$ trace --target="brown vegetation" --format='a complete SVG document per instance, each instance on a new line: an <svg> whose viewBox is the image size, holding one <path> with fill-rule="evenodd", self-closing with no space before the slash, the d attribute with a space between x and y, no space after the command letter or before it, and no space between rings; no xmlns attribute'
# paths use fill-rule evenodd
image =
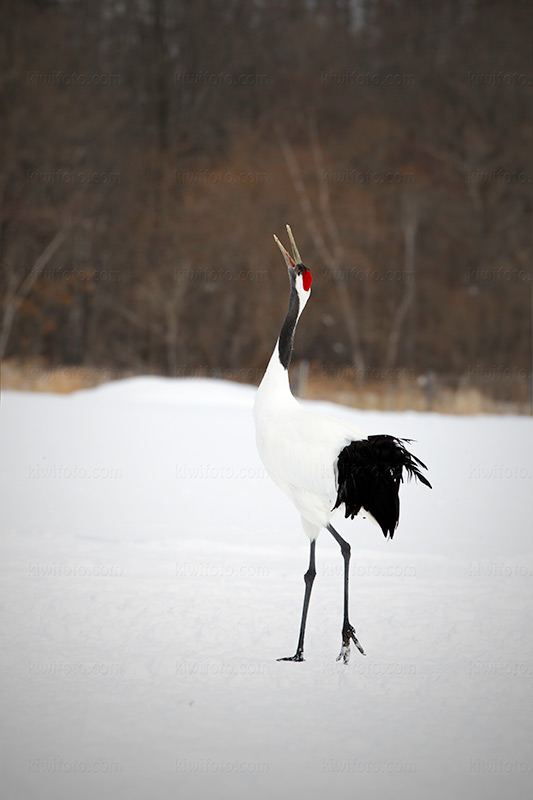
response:
<svg viewBox="0 0 533 800"><path fill-rule="evenodd" d="M530 410L531 340L531 45L528 3L449 0L436 4L407 0L264 0L187 3L183 0L99 0L71 3L22 0L1 9L0 139L4 156L0 177L1 357L57 370L66 366L124 374L253 374L256 383L276 339L286 300L286 277L270 235L290 221L314 280L313 305L301 320L296 355L318 371L335 370L335 377L307 384L362 405L389 403L392 370L409 376L408 386L394 390L411 407L426 406L427 392L419 382L433 374L444 411L458 389ZM357 370L358 384L345 389L341 376L348 369Z"/></svg>

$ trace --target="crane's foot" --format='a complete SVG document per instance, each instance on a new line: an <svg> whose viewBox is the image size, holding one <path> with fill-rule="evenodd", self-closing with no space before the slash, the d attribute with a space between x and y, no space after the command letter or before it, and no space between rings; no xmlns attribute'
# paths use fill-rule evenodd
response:
<svg viewBox="0 0 533 800"><path fill-rule="evenodd" d="M294 656L290 657L288 657L278 658L277 661L282 661L301 662L305 661L305 660L303 656L303 652L297 652Z"/></svg>
<svg viewBox="0 0 533 800"><path fill-rule="evenodd" d="M356 636L355 631L352 625L348 623L343 628L342 634L343 642L340 653L336 660L338 661L342 660L344 664L348 664L350 657L350 645L352 641L363 656L366 655Z"/></svg>

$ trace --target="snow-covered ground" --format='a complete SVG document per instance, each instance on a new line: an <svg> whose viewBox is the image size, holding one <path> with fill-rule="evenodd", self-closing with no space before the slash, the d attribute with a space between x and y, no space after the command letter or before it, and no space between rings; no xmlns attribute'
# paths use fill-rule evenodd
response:
<svg viewBox="0 0 533 800"><path fill-rule="evenodd" d="M325 531L317 544L317 572L308 625L305 664L275 661L295 651L309 548L296 511L267 477L256 453L251 410L254 389L217 381L132 379L65 397L5 391L1 398L2 552L3 797L13 800L188 798L402 798L522 798L531 797L533 724L530 706L533 661L531 637L533 430L530 418L493 417L461 418L431 414L362 412L316 403L316 407L352 420L369 433L390 433L418 440L412 451L428 464L433 491L414 483L403 486L401 524L392 543L370 521L337 519L339 531L352 542L351 618L368 656L353 652L350 665L337 664L342 618L342 555Z"/></svg>

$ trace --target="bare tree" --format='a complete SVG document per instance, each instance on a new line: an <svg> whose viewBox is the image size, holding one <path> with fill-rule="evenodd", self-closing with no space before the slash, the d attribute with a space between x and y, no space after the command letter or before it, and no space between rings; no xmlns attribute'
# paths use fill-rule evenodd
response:
<svg viewBox="0 0 533 800"><path fill-rule="evenodd" d="M278 138L296 191L298 196L308 231L324 263L332 277L339 301L339 307L349 337L351 349L351 358L353 366L363 375L365 368L357 322L355 318L341 265L344 258L344 252L339 233L331 212L329 190L324 174L322 153L319 141L316 123L312 120L309 129L319 191L319 198L321 221L329 237L328 243L321 230L320 223L316 216L295 155L281 126L278 127Z"/></svg>
<svg viewBox="0 0 533 800"><path fill-rule="evenodd" d="M36 260L25 278L19 281L16 269L9 270L7 277L7 286L4 301L4 310L0 334L0 361L3 359L16 315L22 303L32 288L35 282L50 260L66 239L68 231L64 229L57 232L53 238Z"/></svg>
<svg viewBox="0 0 533 800"><path fill-rule="evenodd" d="M402 196L402 228L404 239L404 293L394 315L389 335L385 363L386 372L393 369L397 360L400 337L405 328L408 312L413 313L415 293L415 271L416 239L419 221L419 215L415 197L409 193Z"/></svg>

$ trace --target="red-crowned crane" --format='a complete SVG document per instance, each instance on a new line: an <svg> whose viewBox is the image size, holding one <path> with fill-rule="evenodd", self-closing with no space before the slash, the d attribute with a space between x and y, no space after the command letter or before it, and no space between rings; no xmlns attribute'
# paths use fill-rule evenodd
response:
<svg viewBox="0 0 533 800"><path fill-rule="evenodd" d="M303 661L305 628L313 582L316 574L315 559L316 540L321 529L326 527L340 546L344 562L344 608L341 651L337 659L347 664L350 656L350 642L354 643L364 656L364 652L348 619L350 546L329 523L335 509L344 506L345 516L352 518L361 512L375 521L381 528L385 537L392 538L399 521L399 487L405 472L408 477L415 477L431 489L430 483L419 471L426 466L407 450L403 443L411 441L384 434L368 436L346 422L317 413L299 404L291 393L288 370L292 355L295 330L300 316L310 296L312 279L310 270L303 264L289 225L286 226L292 250L292 258L278 238L274 237L287 265L290 284L289 306L277 343L255 398L254 414L258 452L271 478L293 502L301 516L303 527L310 541L309 566L304 576L305 590L299 637L295 655L279 661Z"/></svg>

